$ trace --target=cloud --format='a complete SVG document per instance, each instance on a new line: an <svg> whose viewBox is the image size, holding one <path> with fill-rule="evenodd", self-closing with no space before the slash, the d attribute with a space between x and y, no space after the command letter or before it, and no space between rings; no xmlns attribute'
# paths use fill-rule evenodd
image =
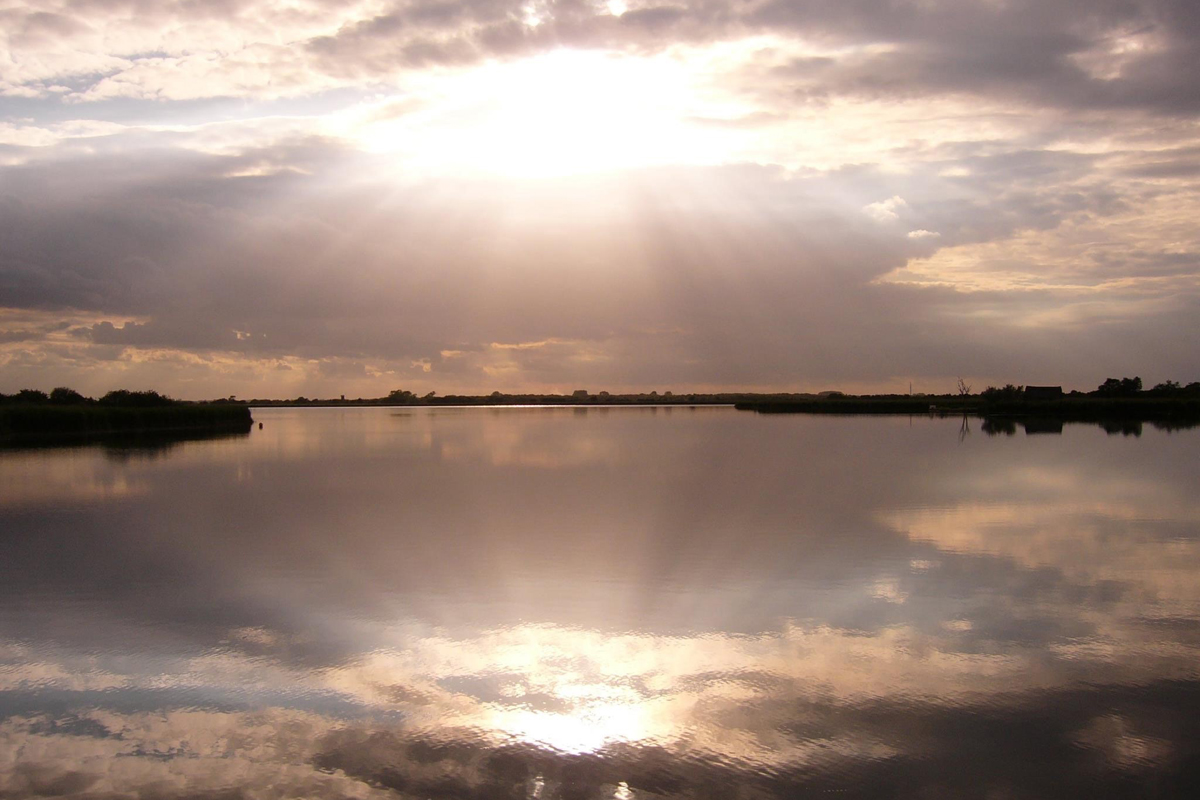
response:
<svg viewBox="0 0 1200 800"><path fill-rule="evenodd" d="M603 3L431 2L318 3L296 8L272 3L59 4L46 0L4 10L0 89L10 95L0 130L0 285L5 303L0 386L74 379L103 390L120 380L162 381L169 392L258 393L265 376L288 375L278 391L380 394L398 380L437 391L572 387L736 386L809 388L831 381L905 385L908 374L953 374L969 361L991 380L1012 381L1023 351L1051 381L1091 385L1135 358L1178 379L1195 370L1197 285L1195 89L1187 79L1198 32L1185 2L1099 3L1084 19L1065 3L929 4L881 9L872 3L632 3L618 16ZM575 166L592 158L608 171L528 180L496 179L508 167ZM540 352L498 352L491 343L554 342ZM29 334L69 319L75 333ZM555 114L560 105L588 124L573 127ZM1051 354L1036 345L1047 335L1060 344Z"/></svg>
<svg viewBox="0 0 1200 800"><path fill-rule="evenodd" d="M1182 346L1147 368L1186 376L1194 294L1154 282L1160 274L1191 281L1197 270L1186 238L1170 253L1145 252L1146 268L1133 273L1132 253L1098 251L1091 267L1077 258L1068 233L1106 227L1117 242L1148 226L1144 211L1126 205L1109 171L1092 159L1018 152L939 158L905 176L863 167L806 175L754 167L652 169L531 184L495 179L348 181L345 176L387 171L385 157L364 157L333 141L308 140L225 155L179 154L50 160L7 170L1 207L5 301L48 324L85 311L94 321L75 326L52 358L93 358L101 347L125 349L121 369L152 370L170 350L189 354L215 395L259 390L219 385L240 361L250 374L275 373L281 361L296 369L296 391L380 395L408 376L414 388L476 391L605 383L610 387L791 386L850 379L881 381L969 360L1000 380L1022 366L1014 352L1045 330L1070 331L1069 310L1107 301L1113 334L1171 330ZM1044 254L1026 268L1047 288L1006 279L984 285L942 266L932 281L916 258L936 253L1016 252L1022 240ZM1040 358L1042 369L1089 385L1118 369L1105 333L1078 330ZM1142 196L1161 205L1162 224L1173 227L1171 205L1187 188L1145 187ZM896 236L883 225L900 218L940 236ZM1135 281L1096 292L1077 288L1082 276L1109 283L1118 272ZM10 385L34 373L19 367L29 347L6 356ZM235 178L245 165L265 162L303 167ZM1061 267L1049 268L1047 243L1063 237ZM339 372L303 369L304 360L338 360ZM489 345L555 341L555 346L518 351ZM944 290L953 279L988 292ZM1161 317L1154 319L1138 310L1153 300ZM96 372L95 383L119 379L115 373ZM968 174L941 176L952 163ZM1194 236L1179 217L1177 236Z"/></svg>
<svg viewBox="0 0 1200 800"><path fill-rule="evenodd" d="M523 57L566 47L650 53L681 43L700 46L758 36L831 44L835 54L818 59L800 57L789 68L792 91L898 97L947 92L1006 97L1039 106L1106 109L1134 108L1167 115L1197 110L1187 68L1196 55L1196 25L1187 0L1150 0L1096 5L1082 18L1068 0L972 5L944 2L879 9L875 3L748 3L737 0L686 6L634 2L616 16L605 3L550 2L532 8L520 0L458 3L414 2L315 4L300 11L268 1L236 3L236 13L216 14L207 6L185 3L66 6L47 0L5 10L5 51L11 65L0 80L0 88L12 95L48 95L67 83L74 98L93 101L108 97L287 96L363 82L391 80L412 70L470 65L490 59Z"/></svg>
<svg viewBox="0 0 1200 800"><path fill-rule="evenodd" d="M862 210L865 214L880 223L888 223L899 219L899 209L908 209L908 203L901 197L897 195L885 200L865 205Z"/></svg>

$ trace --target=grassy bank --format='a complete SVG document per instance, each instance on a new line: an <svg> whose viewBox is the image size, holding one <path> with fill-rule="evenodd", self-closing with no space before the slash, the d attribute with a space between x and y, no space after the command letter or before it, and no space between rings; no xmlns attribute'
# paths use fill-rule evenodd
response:
<svg viewBox="0 0 1200 800"><path fill-rule="evenodd" d="M161 431L249 431L252 421L250 409L246 406L180 403L169 405L146 407L136 407L93 404L67 405L37 404L0 404L0 438L18 438L117 434Z"/></svg>

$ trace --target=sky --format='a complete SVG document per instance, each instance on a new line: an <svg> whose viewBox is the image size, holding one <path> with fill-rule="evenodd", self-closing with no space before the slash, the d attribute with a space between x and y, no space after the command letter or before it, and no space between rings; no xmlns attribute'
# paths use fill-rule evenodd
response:
<svg viewBox="0 0 1200 800"><path fill-rule="evenodd" d="M959 375L971 384L1057 384L1086 390L1113 376L1200 381L1200 6L1192 0L895 0L566 2L336 0L0 0L0 390L153 388L182 398L378 396L391 392L738 390L953 391Z"/></svg>

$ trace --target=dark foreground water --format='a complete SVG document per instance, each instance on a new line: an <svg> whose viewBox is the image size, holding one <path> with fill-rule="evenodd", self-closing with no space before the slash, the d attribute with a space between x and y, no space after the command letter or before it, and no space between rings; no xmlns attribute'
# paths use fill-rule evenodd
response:
<svg viewBox="0 0 1200 800"><path fill-rule="evenodd" d="M1068 425L1057 434L963 432L957 419L767 416L724 409L280 409L254 412L265 428L237 438L0 452L0 797L175 798L351 798L1188 797L1200 773L1200 431L1107 432L1098 426Z"/></svg>

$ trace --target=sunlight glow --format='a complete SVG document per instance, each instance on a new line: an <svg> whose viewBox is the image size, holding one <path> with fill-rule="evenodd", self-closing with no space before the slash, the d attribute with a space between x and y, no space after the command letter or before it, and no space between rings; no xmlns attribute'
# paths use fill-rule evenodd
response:
<svg viewBox="0 0 1200 800"><path fill-rule="evenodd" d="M847 163L877 161L881 169L902 172L891 155L898 145L919 139L929 145L965 139L993 140L1014 135L1013 123L1000 107L964 103L959 97L916 99L900 106L868 104L844 97L797 105L786 113L765 111L760 98L738 90L763 69L782 69L798 58L838 59L873 54L879 48L837 48L764 36L711 45L702 51L681 46L653 56L564 49L511 62L496 61L463 69L435 70L407 77L400 93L379 97L326 120L328 132L367 152L389 155L397 171L409 175L482 175L510 178L552 178L661 166L706 166L750 162L776 164L792 169L835 169Z"/></svg>
<svg viewBox="0 0 1200 800"><path fill-rule="evenodd" d="M651 58L562 50L512 63L498 63L441 78L419 89L419 100L398 103L394 97L347 123L346 134L366 151L396 154L406 168L477 172L513 177L550 177L656 165L686 163L717 163L728 150L720 144L729 133L691 124L702 101L684 66L667 55Z"/></svg>

